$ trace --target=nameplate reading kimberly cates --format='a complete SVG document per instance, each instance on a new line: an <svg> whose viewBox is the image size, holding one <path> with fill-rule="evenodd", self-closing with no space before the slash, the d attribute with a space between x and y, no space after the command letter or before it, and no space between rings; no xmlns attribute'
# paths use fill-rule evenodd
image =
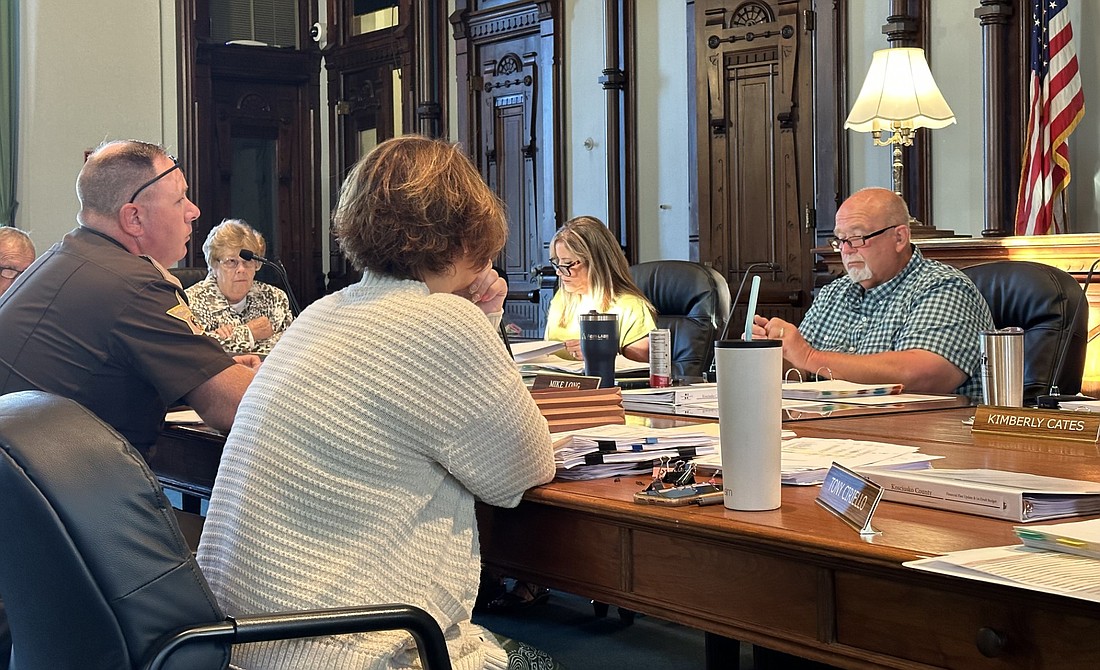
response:
<svg viewBox="0 0 1100 670"><path fill-rule="evenodd" d="M1100 437L1100 414L1059 410L1051 410L980 405L976 409L972 432L979 433L1005 435L1044 439L1070 440L1096 443Z"/></svg>

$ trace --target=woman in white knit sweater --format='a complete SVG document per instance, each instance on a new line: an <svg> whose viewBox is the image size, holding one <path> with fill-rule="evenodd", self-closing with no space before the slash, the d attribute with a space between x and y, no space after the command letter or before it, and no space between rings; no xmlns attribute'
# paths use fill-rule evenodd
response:
<svg viewBox="0 0 1100 670"><path fill-rule="evenodd" d="M455 669L508 668L509 656L525 655L535 668L552 668L552 661L527 649L505 652L493 636L470 621L481 564L473 501L514 507L528 488L551 480L555 468L547 427L496 332L506 288L489 264L503 246L507 229L501 206L459 148L441 141L408 135L384 142L357 164L344 183L335 216L335 230L345 254L364 273L360 282L314 303L301 314L269 355L243 399L225 447L197 557L216 596L228 614L400 602L422 606L441 624ZM401 631L241 645L234 649L233 664L243 668L404 668L418 665L412 639Z"/></svg>

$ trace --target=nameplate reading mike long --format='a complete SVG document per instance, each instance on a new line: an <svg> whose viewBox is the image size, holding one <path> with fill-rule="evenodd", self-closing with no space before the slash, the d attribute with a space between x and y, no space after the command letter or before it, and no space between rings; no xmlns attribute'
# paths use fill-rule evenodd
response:
<svg viewBox="0 0 1100 670"><path fill-rule="evenodd" d="M1084 412L979 405L976 409L972 432L977 433L1004 435L1043 439L1071 440L1095 443L1100 439L1100 414Z"/></svg>

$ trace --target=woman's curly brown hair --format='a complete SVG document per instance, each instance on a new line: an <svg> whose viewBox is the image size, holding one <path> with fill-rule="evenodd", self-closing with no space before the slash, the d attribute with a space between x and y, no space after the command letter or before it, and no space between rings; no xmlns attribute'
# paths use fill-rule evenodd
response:
<svg viewBox="0 0 1100 670"><path fill-rule="evenodd" d="M407 135L385 141L360 160L345 179L334 214L334 231L345 255L357 269L364 269L402 279L424 279L426 275L442 273L465 253L474 265L485 265L501 251L507 237L507 225L502 204L485 183L468 157L456 144L416 135Z"/></svg>

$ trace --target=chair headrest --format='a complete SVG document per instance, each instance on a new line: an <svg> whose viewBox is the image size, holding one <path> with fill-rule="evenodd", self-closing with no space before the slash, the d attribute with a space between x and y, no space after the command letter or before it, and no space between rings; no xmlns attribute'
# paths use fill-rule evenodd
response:
<svg viewBox="0 0 1100 670"><path fill-rule="evenodd" d="M160 637L183 626L220 621L224 619L175 521L174 513L154 475L127 441L79 403L40 391L26 391L0 396L0 589L11 626L16 658L32 667L122 668L138 664ZM171 667L224 667L228 662L227 648L201 644L178 655ZM103 656L88 654L93 648Z"/></svg>
<svg viewBox="0 0 1100 670"><path fill-rule="evenodd" d="M730 309L730 297L728 285L724 277L714 269L694 262L678 260L644 262L630 267L634 282L654 306L659 315L687 317L707 321L719 331Z"/></svg>

